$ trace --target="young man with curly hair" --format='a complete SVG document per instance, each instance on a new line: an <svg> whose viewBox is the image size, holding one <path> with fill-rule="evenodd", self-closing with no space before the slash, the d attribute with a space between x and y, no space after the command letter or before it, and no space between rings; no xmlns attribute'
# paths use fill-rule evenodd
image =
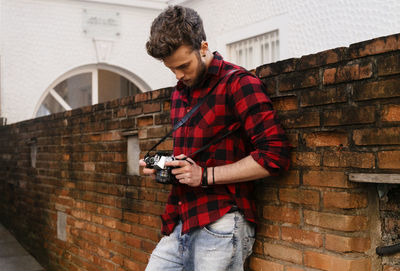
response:
<svg viewBox="0 0 400 271"><path fill-rule="evenodd" d="M170 6L159 15L152 23L150 36L146 46L148 54L159 60L176 75L178 82L172 94L171 113L172 125L178 123L197 104L201 104L186 122L173 133L173 153L178 159L165 164L174 167L172 172L178 181L172 187L162 219L162 233L165 235L152 253L146 270L205 270L209 271L242 270L245 260L251 253L255 235L256 212L254 200L252 196L254 180L265 178L289 167L289 144L283 130L280 125L261 81L241 67L225 61L219 53L210 51L200 16L192 9L179 6ZM154 169L144 168L143 172L147 175L154 175ZM142 159L140 166L146 166Z"/></svg>

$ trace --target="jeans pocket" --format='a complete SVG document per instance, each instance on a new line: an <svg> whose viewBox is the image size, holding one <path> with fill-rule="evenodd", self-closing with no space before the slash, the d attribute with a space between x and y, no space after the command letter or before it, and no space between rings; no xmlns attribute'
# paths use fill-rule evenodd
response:
<svg viewBox="0 0 400 271"><path fill-rule="evenodd" d="M235 214L233 213L229 213L227 214L226 214L218 220L204 227L203 230L209 234L210 234L217 237L226 238L232 238L233 236L234 231L235 227Z"/></svg>

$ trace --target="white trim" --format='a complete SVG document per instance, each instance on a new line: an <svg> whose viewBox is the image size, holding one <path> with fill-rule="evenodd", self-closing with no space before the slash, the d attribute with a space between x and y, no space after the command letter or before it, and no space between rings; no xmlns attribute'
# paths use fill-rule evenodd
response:
<svg viewBox="0 0 400 271"><path fill-rule="evenodd" d="M51 94L55 100L67 111L72 109L68 103L53 89L52 88L49 92L50 96Z"/></svg>
<svg viewBox="0 0 400 271"><path fill-rule="evenodd" d="M92 73L92 103L93 105L98 103L98 69L94 69Z"/></svg>
<svg viewBox="0 0 400 271"><path fill-rule="evenodd" d="M168 3L168 5L179 5L183 6L189 2L193 0L169 0Z"/></svg>
<svg viewBox="0 0 400 271"><path fill-rule="evenodd" d="M97 3L112 5L118 5L131 7L146 8L152 9L161 10L165 9L168 5L168 1L166 0L80 0L80 2L84 2Z"/></svg>
<svg viewBox="0 0 400 271"><path fill-rule="evenodd" d="M266 33L273 31L278 30L279 34L279 60L285 59L289 57L288 52L288 46L289 42L288 37L288 14L282 14L277 16L276 16L260 22L245 26L240 28L236 28L226 33L219 36L216 40L217 45L217 49L222 55L225 59L227 56L227 45L235 42L257 36Z"/></svg>

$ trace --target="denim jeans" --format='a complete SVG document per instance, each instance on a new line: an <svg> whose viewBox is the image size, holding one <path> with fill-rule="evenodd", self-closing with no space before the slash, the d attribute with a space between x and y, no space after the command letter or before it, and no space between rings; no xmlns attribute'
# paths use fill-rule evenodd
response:
<svg viewBox="0 0 400 271"><path fill-rule="evenodd" d="M225 215L215 222L205 227L186 234L181 235L181 223L178 224L170 235L162 238L157 246L152 253L146 271L183 271L217 271L230 270L235 271L243 270L243 266L246 259L251 253L254 240L255 231L253 226L248 223L239 212L232 212Z"/></svg>

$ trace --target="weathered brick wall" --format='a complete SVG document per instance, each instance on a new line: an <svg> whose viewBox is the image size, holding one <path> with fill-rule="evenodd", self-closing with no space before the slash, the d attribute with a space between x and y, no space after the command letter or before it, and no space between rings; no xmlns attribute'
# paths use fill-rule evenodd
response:
<svg viewBox="0 0 400 271"><path fill-rule="evenodd" d="M399 256L377 257L374 247L399 241L399 188L395 186L380 200L375 185L349 182L349 173L400 173L400 35L395 35L301 57L259 67L255 72L265 83L293 146L291 171L280 177L258 182L256 193L260 222L253 256L249 262L249 270L307 271L314 270L366 271L400 271ZM150 253L161 236L159 216L162 212L170 189L143 177L127 175L127 139L124 135L127 130L137 130L142 156L170 127L168 118L170 89L162 89L132 97L6 126L0 128L0 219L49 270L143 270ZM65 242L57 234L57 226L62 228L61 217L66 217L66 231ZM37 151L36 167L32 167L30 156L36 145ZM168 150L172 147L170 140L160 145L161 149Z"/></svg>

